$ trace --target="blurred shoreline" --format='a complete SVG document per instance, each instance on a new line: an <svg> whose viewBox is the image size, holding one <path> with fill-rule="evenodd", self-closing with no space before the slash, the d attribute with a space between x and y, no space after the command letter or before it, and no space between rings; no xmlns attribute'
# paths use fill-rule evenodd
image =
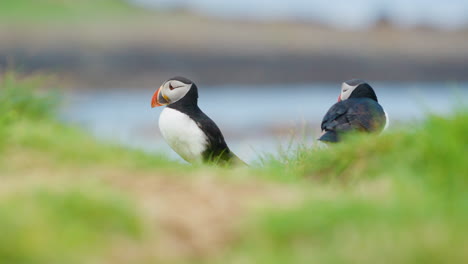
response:
<svg viewBox="0 0 468 264"><path fill-rule="evenodd" d="M199 82L211 85L228 84L261 84L284 83L336 82L351 78L359 77L374 81L467 81L468 55L468 31L439 31L426 28L400 29L384 24L368 30L356 31L342 31L314 24L286 22L271 22L267 23L220 20L182 13L158 13L131 20L69 23L7 24L0 25L0 67L19 69L24 72L54 72L72 87L136 87L153 86L175 75L185 75Z"/></svg>

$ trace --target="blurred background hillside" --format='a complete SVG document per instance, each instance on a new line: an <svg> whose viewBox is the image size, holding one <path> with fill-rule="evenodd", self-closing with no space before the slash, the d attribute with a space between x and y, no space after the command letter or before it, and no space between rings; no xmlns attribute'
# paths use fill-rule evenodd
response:
<svg viewBox="0 0 468 264"><path fill-rule="evenodd" d="M440 1L436 0L364 0L340 1L312 0L308 1L250 0L228 1L192 0L1 0L0 5L0 70L12 69L24 73L53 73L61 82L60 86L72 88L66 92L67 102L62 111L64 120L78 123L104 138L151 150L170 150L158 135L157 117L161 109L151 110L148 105L153 92L165 80L176 75L186 76L196 82L201 90L200 103L202 109L216 121L235 150L247 161L262 151L270 151L281 141L302 131L313 139L323 115L336 100L341 82L353 78L366 78L376 89L380 99L390 116L393 124L421 117L426 110L448 113L456 101L466 102L468 74L468 1L459 0Z"/></svg>
<svg viewBox="0 0 468 264"><path fill-rule="evenodd" d="M248 84L338 82L357 76L374 81L464 81L468 79L468 2L460 0L440 1L436 0L422 1L361 0L330 2L323 0L304 1L254 0L250 1L170 0L3 0L0 4L0 67L16 67L26 72L43 71L58 73L74 86L87 87L131 87L154 86L175 74L187 75L204 84Z"/></svg>

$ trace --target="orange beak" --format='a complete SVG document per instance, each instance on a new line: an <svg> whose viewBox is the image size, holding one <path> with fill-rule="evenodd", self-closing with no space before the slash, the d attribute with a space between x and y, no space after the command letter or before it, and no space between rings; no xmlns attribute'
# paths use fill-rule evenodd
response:
<svg viewBox="0 0 468 264"><path fill-rule="evenodd" d="M338 102L339 102L343 101L341 99L341 93L338 97Z"/></svg>
<svg viewBox="0 0 468 264"><path fill-rule="evenodd" d="M161 93L162 85L154 94L152 98L151 105L152 108L162 106L169 104L169 101L167 97L166 97L162 94Z"/></svg>

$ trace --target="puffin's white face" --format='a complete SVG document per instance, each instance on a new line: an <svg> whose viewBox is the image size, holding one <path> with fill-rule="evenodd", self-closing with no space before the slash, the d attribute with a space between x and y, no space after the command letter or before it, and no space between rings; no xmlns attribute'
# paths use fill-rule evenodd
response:
<svg viewBox="0 0 468 264"><path fill-rule="evenodd" d="M341 93L338 99L339 102L345 100L347 100L350 96L351 94L360 84L353 85L355 86L349 84L345 82L342 83Z"/></svg>
<svg viewBox="0 0 468 264"><path fill-rule="evenodd" d="M192 86L192 83L188 84L177 80L167 80L154 94L152 100L151 106L156 107L170 104L176 102L184 97L189 91Z"/></svg>

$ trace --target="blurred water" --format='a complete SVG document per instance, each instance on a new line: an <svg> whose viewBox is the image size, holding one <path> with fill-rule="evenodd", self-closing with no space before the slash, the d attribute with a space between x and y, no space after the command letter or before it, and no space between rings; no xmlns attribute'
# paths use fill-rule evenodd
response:
<svg viewBox="0 0 468 264"><path fill-rule="evenodd" d="M304 84L302 85L271 85L267 87L239 85L198 88L200 96L199 102L200 108L218 124L232 150L242 158L249 162L257 159L259 154L276 152L279 145L286 146L294 135L302 136L305 126L309 128L305 134L307 142L312 142L316 138L322 117L332 104L336 102L340 89L336 84ZM67 101L62 114L64 120L77 124L87 129L99 138L154 152L164 152L178 159L176 154L167 146L161 137L158 128L158 118L162 108L151 109L150 101L155 89L108 90L78 90L67 94ZM397 84L373 83L380 102L390 116L392 127L397 121L406 122L421 118L428 112L447 114L459 103L468 104L468 83L454 85L443 83L407 83Z"/></svg>
<svg viewBox="0 0 468 264"><path fill-rule="evenodd" d="M447 0L443 1L437 0L343 0L331 2L327 0L246 0L228 1L206 0L127 0L143 6L171 9L182 9L214 16L238 19L269 20L281 19L292 20L313 21L340 28L364 28L369 27L383 17L398 25L405 27L423 24L445 29L451 29L463 27L468 25L468 0Z"/></svg>

